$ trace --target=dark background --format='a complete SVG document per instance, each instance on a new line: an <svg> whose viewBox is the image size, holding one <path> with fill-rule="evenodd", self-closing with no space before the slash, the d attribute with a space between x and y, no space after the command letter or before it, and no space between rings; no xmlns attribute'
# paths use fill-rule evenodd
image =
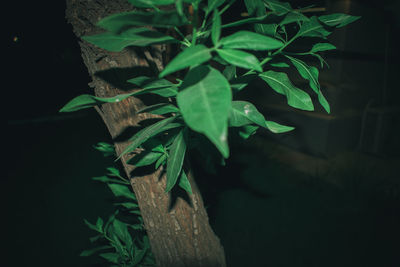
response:
<svg viewBox="0 0 400 267"><path fill-rule="evenodd" d="M400 184L398 177L399 165L398 61L399 1L385 1L373 4L362 1L293 1L293 6L327 6L329 13L337 11L364 16L361 20L333 34L330 39L340 50L325 55L331 68L321 72L321 82L332 107L332 116L325 116L317 103L315 116L288 108L273 94L250 91L245 97L254 100L268 118L298 127L296 131L278 136L262 131L245 145L239 142L233 144L233 153L225 168L218 169L217 175L204 177L200 182L212 224L225 248L228 266L399 266ZM83 223L83 217L93 222L97 216L106 217L112 212L111 195L103 184L92 181L91 177L104 175L104 168L114 164L91 147L99 141L111 141L106 129L94 110L59 115L58 110L70 99L80 94L91 92L87 84L90 80L81 58L78 43L64 17L65 1L9 1L3 9L3 32L2 111L5 148L1 184L3 232L0 266L90 266L100 261L95 257L87 258L78 257L81 251L90 247L88 238L94 235Z"/></svg>

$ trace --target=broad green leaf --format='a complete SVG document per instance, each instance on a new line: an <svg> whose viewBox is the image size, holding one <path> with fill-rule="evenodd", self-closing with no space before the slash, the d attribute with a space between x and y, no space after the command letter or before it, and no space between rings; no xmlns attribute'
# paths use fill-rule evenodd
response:
<svg viewBox="0 0 400 267"><path fill-rule="evenodd" d="M336 14L323 15L318 17L319 20L323 23L329 26L339 28L347 25L361 18L360 16L353 16L345 14L339 13L334 13Z"/></svg>
<svg viewBox="0 0 400 267"><path fill-rule="evenodd" d="M102 253L98 255L112 263L118 264L119 254L117 253Z"/></svg>
<svg viewBox="0 0 400 267"><path fill-rule="evenodd" d="M326 35L327 37L331 32L325 29L323 25L318 21L317 17L313 16L314 17L311 17L309 21L305 21L301 26L295 37L317 37L326 39Z"/></svg>
<svg viewBox="0 0 400 267"><path fill-rule="evenodd" d="M150 26L164 28L168 28L176 26L178 27L183 25L188 24L188 22L185 17L180 16L177 12L173 11L163 11L149 12L131 11L129 12L118 13L107 17L101 20L97 24L97 26L114 33L120 33L134 26Z"/></svg>
<svg viewBox="0 0 400 267"><path fill-rule="evenodd" d="M61 107L60 112L70 112L79 110L92 107L98 105L105 103L114 103L119 102L135 94L136 93L129 93L127 94L122 94L112 97L105 98L97 97L92 95L84 94L74 98L70 101L62 108Z"/></svg>
<svg viewBox="0 0 400 267"><path fill-rule="evenodd" d="M330 112L330 107L327 101L323 95L320 89L320 85L318 80L319 72L317 68L312 66L309 66L304 62L296 58L288 56L286 56L292 63L296 68L301 76L305 79L309 81L309 85L318 96L319 101L320 103L329 114Z"/></svg>
<svg viewBox="0 0 400 267"><path fill-rule="evenodd" d="M151 8L155 6L169 5L174 3L176 1L174 0L128 0L129 3L136 7L147 8Z"/></svg>
<svg viewBox="0 0 400 267"><path fill-rule="evenodd" d="M172 37L171 37L156 31L145 28L134 28L125 31L119 34L112 32L107 32L89 36L83 36L82 39L92 44L109 51L114 52L118 52L122 51L125 47L130 46L134 46L143 47L151 45L159 44L176 43L180 42Z"/></svg>
<svg viewBox="0 0 400 267"><path fill-rule="evenodd" d="M221 18L217 9L216 11L214 11L213 21L212 25L211 38L214 45L215 46L217 46L218 42L220 38L221 32Z"/></svg>
<svg viewBox="0 0 400 267"><path fill-rule="evenodd" d="M277 49L283 46L283 42L274 38L267 36L248 31L238 31L238 32L223 38L219 41L224 48L231 48L255 50L272 50Z"/></svg>
<svg viewBox="0 0 400 267"><path fill-rule="evenodd" d="M107 245L106 246L102 246L88 250L85 250L81 252L80 256L90 256L97 252L105 249L109 249L113 247Z"/></svg>
<svg viewBox="0 0 400 267"><path fill-rule="evenodd" d="M286 2L281 2L277 0L264 0L265 3L267 7L268 8L279 15L285 14L293 10L290 4Z"/></svg>
<svg viewBox="0 0 400 267"><path fill-rule="evenodd" d="M310 111L314 110L314 106L310 97L307 93L294 86L289 79L286 73L280 72L276 72L271 70L266 72L259 74L259 77L265 81L270 87L278 93L285 95L287 97L288 105L292 106L292 107L304 110Z"/></svg>
<svg viewBox="0 0 400 267"><path fill-rule="evenodd" d="M176 86L172 86L170 87L166 87L150 88L137 91L132 94L136 96L150 93L151 94L155 94L159 95L163 97L172 97L176 96L178 90Z"/></svg>
<svg viewBox="0 0 400 267"><path fill-rule="evenodd" d="M192 46L186 49L179 54L170 62L168 64L163 71L159 75L160 78L177 71L186 68L190 66L194 66L205 62L211 59L210 50L206 46L199 44L201 45Z"/></svg>
<svg viewBox="0 0 400 267"><path fill-rule="evenodd" d="M144 151L137 155L136 155L128 161L128 163L137 167L140 167L150 165L158 160L162 155L161 153L149 151Z"/></svg>
<svg viewBox="0 0 400 267"><path fill-rule="evenodd" d="M180 16L184 16L184 9L183 0L174 0L175 4L175 7L177 11Z"/></svg>
<svg viewBox="0 0 400 267"><path fill-rule="evenodd" d="M265 119L264 117L257 109L252 103L245 101L232 101L232 108L230 113L229 122L229 126L232 127L240 127L246 125L252 124L256 124L262 127L265 127Z"/></svg>
<svg viewBox="0 0 400 267"><path fill-rule="evenodd" d="M184 170L182 169L179 182L179 186L183 189L190 194L192 194L192 191L190 183L186 174Z"/></svg>
<svg viewBox="0 0 400 267"><path fill-rule="evenodd" d="M329 43L316 43L316 45L315 43L310 51L310 53L314 53L322 51L333 50L337 48L333 45Z"/></svg>
<svg viewBox="0 0 400 267"><path fill-rule="evenodd" d="M131 237L128 231L127 225L124 223L116 219L113 222L113 227L115 231L115 233L118 237L121 240L126 244L130 243L132 242Z"/></svg>
<svg viewBox="0 0 400 267"><path fill-rule="evenodd" d="M183 82L182 89L177 96L177 103L184 120L189 127L196 132L203 133L216 146L223 156L227 158L229 155L229 149L227 141L227 129L228 117L230 112L231 106L232 95L229 83L223 75L215 69L209 66L202 65L190 70Z"/></svg>
<svg viewBox="0 0 400 267"><path fill-rule="evenodd" d="M102 182L107 183L117 183L129 185L130 183L127 181L123 180L119 180L110 178L107 176L102 176L100 177L92 177L93 180Z"/></svg>
<svg viewBox="0 0 400 267"><path fill-rule="evenodd" d="M247 69L253 69L257 71L262 72L262 68L259 61L258 60L254 55L243 51L232 49L217 49L216 51L220 57L229 63L233 65Z"/></svg>
<svg viewBox="0 0 400 267"><path fill-rule="evenodd" d="M294 129L295 129L295 127L282 125L278 123L271 121L265 121L266 125L266 126L271 132L276 133L282 133L290 131Z"/></svg>
<svg viewBox="0 0 400 267"><path fill-rule="evenodd" d="M135 249L134 253L134 257L132 262L132 266L137 266L137 264L139 264L143 259L147 252L147 251L146 247L145 249Z"/></svg>
<svg viewBox="0 0 400 267"><path fill-rule="evenodd" d="M134 200L136 200L136 198L129 188L128 186L119 184L113 184L109 183L111 184L107 184L110 189L116 197L123 197L128 198Z"/></svg>
<svg viewBox="0 0 400 267"><path fill-rule="evenodd" d="M169 113L178 113L179 111L179 109L175 106L173 104L163 103L158 103L160 104L151 105L137 111L137 113L149 113L159 115L161 115Z"/></svg>
<svg viewBox="0 0 400 267"><path fill-rule="evenodd" d="M185 135L185 131L183 128L178 134L173 142L171 146L167 163L167 179L165 192L169 192L173 187L175 185L182 168L185 155L186 147L186 143L184 135Z"/></svg>
<svg viewBox="0 0 400 267"><path fill-rule="evenodd" d="M257 16L266 14L264 4L262 0L244 0L245 5L248 12L249 16Z"/></svg>
<svg viewBox="0 0 400 267"><path fill-rule="evenodd" d="M294 11L290 11L292 12L287 13L284 18L279 24L280 25L285 25L296 22L298 23L300 22L309 21L310 19L306 16L299 12Z"/></svg>
<svg viewBox="0 0 400 267"><path fill-rule="evenodd" d="M131 138L129 139L133 142L127 146L125 150L121 153L117 159L121 158L125 154L133 151L146 141L151 137L156 135L164 130L166 126L176 119L176 117L171 117L157 122L143 129L138 132Z"/></svg>
<svg viewBox="0 0 400 267"><path fill-rule="evenodd" d="M260 126L252 125L245 125L239 128L239 136L240 136L244 139L248 139L251 135L255 134L259 127Z"/></svg>

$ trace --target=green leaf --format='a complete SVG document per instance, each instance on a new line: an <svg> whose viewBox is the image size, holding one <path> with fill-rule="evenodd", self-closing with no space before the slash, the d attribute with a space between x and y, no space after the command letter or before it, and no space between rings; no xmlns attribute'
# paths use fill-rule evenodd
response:
<svg viewBox="0 0 400 267"><path fill-rule="evenodd" d="M322 51L333 50L337 48L333 45L329 43L316 43L316 45L315 43L310 51L310 53L314 53Z"/></svg>
<svg viewBox="0 0 400 267"><path fill-rule="evenodd" d="M165 68L160 74L159 77L163 77L169 74L185 68L190 66L194 66L205 62L211 59L210 50L206 46L199 44L201 45L192 46L186 49L180 53L170 62L168 64Z"/></svg>
<svg viewBox="0 0 400 267"><path fill-rule="evenodd" d="M259 22L261 22L265 21L268 16L268 14L264 15L263 15L256 17L248 18L240 20L239 20L229 23L222 25L222 28L226 28L243 25L246 24L251 24Z"/></svg>
<svg viewBox="0 0 400 267"><path fill-rule="evenodd" d="M136 93L129 93L127 94L122 94L112 97L103 98L94 96L92 95L84 94L74 98L65 105L64 107L60 109L60 112L70 112L79 110L92 107L98 105L105 103L114 103L119 102L135 94Z"/></svg>
<svg viewBox="0 0 400 267"><path fill-rule="evenodd" d="M134 257L132 262L132 266L137 266L137 264L139 264L143 259L147 252L147 251L146 247L145 249L136 249L134 253Z"/></svg>
<svg viewBox="0 0 400 267"><path fill-rule="evenodd" d="M97 225L92 224L85 219L84 218L84 223L91 229L98 232L102 233L103 232L102 228L98 228Z"/></svg>
<svg viewBox="0 0 400 267"><path fill-rule="evenodd" d="M114 52L118 52L122 51L125 47L130 46L134 46L143 47L151 45L159 44L176 43L180 42L174 38L161 33L156 31L145 28L134 28L125 31L119 34L111 32L107 32L89 36L83 36L82 39L92 44L109 51Z"/></svg>
<svg viewBox="0 0 400 267"><path fill-rule="evenodd" d="M278 123L271 121L266 121L266 126L271 132L276 133L282 133L290 131L294 129L295 129L295 127L282 125Z"/></svg>
<svg viewBox="0 0 400 267"><path fill-rule="evenodd" d="M116 197L123 197L128 198L134 200L136 200L136 198L134 194L133 194L128 186L119 184L113 184L109 183L111 184L107 184L110 189Z"/></svg>
<svg viewBox="0 0 400 267"><path fill-rule="evenodd" d="M140 95L150 93L159 95L165 97L171 97L176 96L178 90L176 85L165 79L152 78L150 77L144 76L140 76L127 80L127 82L134 84L143 89L135 92L134 95Z"/></svg>
<svg viewBox="0 0 400 267"><path fill-rule="evenodd" d="M163 154L157 161L155 165L155 169L157 169L161 166L159 165L163 165L166 161L168 157L167 154Z"/></svg>
<svg viewBox="0 0 400 267"><path fill-rule="evenodd" d="M164 103L158 103L160 104L151 105L137 111L137 113L149 113L159 115L163 115L169 113L178 113L179 111L179 109L172 104Z"/></svg>
<svg viewBox="0 0 400 267"><path fill-rule="evenodd" d="M325 29L323 25L318 21L317 17L313 16L314 17L311 17L309 21L304 22L301 26L295 37L317 37L325 39L331 32Z"/></svg>
<svg viewBox="0 0 400 267"><path fill-rule="evenodd" d="M177 117L171 117L157 122L143 129L138 132L131 138L129 139L133 142L127 146L125 150L121 153L117 159L119 159L125 154L133 151L137 148L143 143L153 136L154 136L161 132L165 129L167 125L174 121Z"/></svg>
<svg viewBox="0 0 400 267"><path fill-rule="evenodd" d="M98 255L112 263L118 264L119 254L115 253L103 253Z"/></svg>
<svg viewBox="0 0 400 267"><path fill-rule="evenodd" d="M108 167L105 169L109 172L108 175L111 176L118 177L124 179L121 174L119 170L116 168L112 167Z"/></svg>
<svg viewBox="0 0 400 267"><path fill-rule="evenodd" d="M217 46L218 42L220 38L221 32L221 18L217 9L216 11L215 9L214 13L212 26L211 37L214 46Z"/></svg>
<svg viewBox="0 0 400 267"><path fill-rule="evenodd" d="M329 26L339 28L347 25L361 18L360 16L353 16L345 14L339 13L334 13L336 14L323 15L318 17L319 20L323 23Z"/></svg>
<svg viewBox="0 0 400 267"><path fill-rule="evenodd" d="M262 68L259 61L258 60L254 55L243 51L232 49L217 49L216 51L221 58L225 60L229 63L233 65L247 69L253 69L257 71L262 72Z"/></svg>
<svg viewBox="0 0 400 267"><path fill-rule="evenodd" d="M128 244L132 242L131 237L128 231L127 225L124 223L116 219L113 222L113 227L115 231L114 231L115 233L118 237L121 240L126 244Z"/></svg>
<svg viewBox="0 0 400 267"><path fill-rule="evenodd" d="M104 231L102 230L103 228L104 223L102 218L98 217L97 222L96 220L96 225L97 229L99 229L100 231Z"/></svg>
<svg viewBox="0 0 400 267"><path fill-rule="evenodd" d="M294 11L290 11L290 12L286 14L284 18L279 24L280 26L285 25L296 22L298 23L300 22L309 21L310 19L306 16L299 12Z"/></svg>
<svg viewBox="0 0 400 267"><path fill-rule="evenodd" d="M238 31L238 32L223 38L219 41L224 48L250 49L248 50L272 50L277 49L283 46L283 42L268 36L263 35L248 31Z"/></svg>
<svg viewBox="0 0 400 267"><path fill-rule="evenodd" d="M250 125L245 125L239 128L239 136L240 136L244 139L248 139L251 135L255 134L259 127L260 126Z"/></svg>
<svg viewBox="0 0 400 267"><path fill-rule="evenodd" d="M228 118L231 107L232 94L229 83L226 79L220 72L209 66L202 65L190 70L183 81L182 90L178 93L177 98L178 106L187 125L193 130L197 132L202 133L207 136L212 143L216 146L223 156L227 158L229 154L229 149L227 141L227 126Z"/></svg>
<svg viewBox="0 0 400 267"><path fill-rule="evenodd" d="M111 32L118 33L122 32L133 26L150 26L164 28L177 27L189 24L185 17L180 16L176 11L163 11L149 12L131 11L129 12L118 13L107 17L99 21L96 25L100 27Z"/></svg>
<svg viewBox="0 0 400 267"><path fill-rule="evenodd" d="M229 66L226 66L223 72L223 74L228 81L229 81L234 78L236 77L236 67L232 65L227 65Z"/></svg>
<svg viewBox="0 0 400 267"><path fill-rule="evenodd" d="M250 124L256 124L262 127L265 127L265 119L264 117L257 109L252 103L245 101L232 101L232 108L230 113L229 122L229 126L232 127L238 127Z"/></svg>
<svg viewBox="0 0 400 267"><path fill-rule="evenodd" d="M317 68L312 66L309 66L304 62L296 58L292 57L286 55L286 56L292 63L296 68L301 76L305 79L309 81L309 85L318 96L319 101L320 103L329 114L330 112L330 108L329 104L323 95L320 89L320 85L318 80L319 72Z"/></svg>
<svg viewBox="0 0 400 267"><path fill-rule="evenodd" d="M182 169L180 177L179 183L178 185L187 192L187 193L192 194L192 191L190 183L186 174L184 170Z"/></svg>
<svg viewBox="0 0 400 267"><path fill-rule="evenodd" d="M268 8L279 15L285 14L293 10L293 9L289 3L285 2L281 2L277 0L264 0L265 3L267 7Z"/></svg>
<svg viewBox="0 0 400 267"><path fill-rule="evenodd" d="M167 179L165 192L169 192L173 187L175 185L182 168L185 155L186 147L186 143L184 135L185 135L185 131L183 128L178 134L173 142L171 146L167 163Z"/></svg>
<svg viewBox="0 0 400 267"><path fill-rule="evenodd" d="M162 155L161 153L149 151L144 151L137 155L136 155L128 161L128 163L137 167L140 167L150 165L157 161Z"/></svg>
<svg viewBox="0 0 400 267"><path fill-rule="evenodd" d="M87 250L82 251L80 255L81 256L88 256L92 255L97 252L101 250L113 248L111 246L105 245L107 246L102 246L95 248Z"/></svg>
<svg viewBox="0 0 400 267"><path fill-rule="evenodd" d="M287 97L288 105L300 109L310 111L314 110L314 106L310 97L307 93L294 86L289 79L286 73L280 72L276 72L271 70L260 74L259 75L260 78L267 82L270 87L278 93L285 95Z"/></svg>
<svg viewBox="0 0 400 267"><path fill-rule="evenodd" d="M95 145L94 146L95 149L103 153L104 156L108 156L115 155L115 150L114 145L103 142L100 142Z"/></svg>
<svg viewBox="0 0 400 267"><path fill-rule="evenodd" d="M290 67L290 65L284 62L277 62L275 63L269 63L269 65L271 65L273 67L286 68Z"/></svg>

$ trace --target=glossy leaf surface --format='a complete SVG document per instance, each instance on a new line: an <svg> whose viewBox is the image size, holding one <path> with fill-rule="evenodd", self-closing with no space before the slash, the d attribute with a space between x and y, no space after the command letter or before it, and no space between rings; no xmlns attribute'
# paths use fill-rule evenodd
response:
<svg viewBox="0 0 400 267"><path fill-rule="evenodd" d="M149 106L137 111L137 113L149 113L159 115L163 115L169 113L175 113L179 112L179 109L175 106L171 104L165 103L160 103L158 104L157 104Z"/></svg>
<svg viewBox="0 0 400 267"><path fill-rule="evenodd" d="M229 153L229 149L227 141L227 131L228 117L230 112L231 106L232 95L229 84L225 77L218 71L208 66L201 65L195 68L191 69L185 78L182 87L182 91L178 92L177 99L178 106L187 125L193 130L202 133L208 137L211 142L215 145L224 157L228 157Z"/></svg>
<svg viewBox="0 0 400 267"><path fill-rule="evenodd" d="M256 124L262 127L265 127L265 119L264 117L257 109L252 103L245 101L232 101L232 107L229 119L229 126L232 127L238 127L247 125L252 124Z"/></svg>
<svg viewBox="0 0 400 267"><path fill-rule="evenodd" d="M296 58L288 56L286 56L292 63L296 68L301 76L305 79L309 81L309 85L318 96L318 99L320 103L329 114L330 112L330 108L329 104L323 95L320 89L320 85L318 80L319 72L317 68L313 66L309 66L304 62Z"/></svg>
<svg viewBox="0 0 400 267"><path fill-rule="evenodd" d="M186 49L175 57L165 68L158 76L163 77L169 74L188 67L197 65L205 62L211 59L211 55L209 50L206 46L202 45L195 45L197 46L192 46Z"/></svg>
<svg viewBox="0 0 400 267"><path fill-rule="evenodd" d="M213 21L212 25L211 38L214 45L215 46L217 46L217 44L220 38L221 32L221 18L218 11L214 11Z"/></svg>
<svg viewBox="0 0 400 267"><path fill-rule="evenodd" d="M167 162L167 174L166 172L167 178L166 187L165 191L168 192L171 190L176 183L182 168L185 155L186 147L186 143L184 135L186 130L181 130L175 138L170 148L169 156Z"/></svg>
<svg viewBox="0 0 400 267"><path fill-rule="evenodd" d="M339 28L347 25L361 18L360 16L353 16L345 14L339 13L334 13L336 14L323 15L318 17L319 20L325 24L329 26Z"/></svg>
<svg viewBox="0 0 400 267"><path fill-rule="evenodd" d="M254 69L260 72L262 72L262 68L259 61L258 60L254 55L243 51L232 49L218 49L217 52L220 57L229 63L235 66L241 67L247 69Z"/></svg>
<svg viewBox="0 0 400 267"><path fill-rule="evenodd" d="M270 70L259 75L260 78L267 82L270 87L278 93L285 95L287 97L288 105L300 109L310 111L314 110L314 106L310 97L307 93L294 86L289 79L286 73L272 71Z"/></svg>
<svg viewBox="0 0 400 267"><path fill-rule="evenodd" d="M114 97L103 98L94 96L92 95L84 94L77 97L76 97L67 103L64 107L60 109L60 112L70 112L79 110L92 107L98 105L105 103L114 103L119 102L135 94L136 93L130 93L128 94L124 94L118 95Z"/></svg>
<svg viewBox="0 0 400 267"><path fill-rule="evenodd" d="M184 170L182 169L179 181L179 183L178 185L183 189L190 194L192 194L192 191L190 183L186 174Z"/></svg>
<svg viewBox="0 0 400 267"><path fill-rule="evenodd" d="M260 50L272 50L277 49L283 46L283 42L274 38L256 33L248 31L238 31L238 32L223 38L219 41L224 48L237 49Z"/></svg>

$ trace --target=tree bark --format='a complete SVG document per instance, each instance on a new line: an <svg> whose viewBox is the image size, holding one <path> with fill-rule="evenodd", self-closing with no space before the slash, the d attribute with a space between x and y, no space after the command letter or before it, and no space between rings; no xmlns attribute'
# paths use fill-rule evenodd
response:
<svg viewBox="0 0 400 267"><path fill-rule="evenodd" d="M192 187L193 194L186 199L179 197L171 197L171 193L165 194L166 177L161 168L153 173L138 177L131 176L134 167L126 163L129 156L122 156L122 163L127 174L130 179L133 190L136 195L155 259L158 266L170 266L179 267L188 266L193 267L226 266L223 248L210 226L200 193L190 172L188 176ZM125 82L129 77L124 77L124 72L137 70L146 71L150 68L157 68L162 69L162 46L152 47L150 54L148 51L127 49L120 53L111 53L96 47L84 41L79 41L82 57L92 79L90 85L94 90L95 96L107 97L126 92L127 88ZM132 6L125 0L67 0L66 18L72 25L74 33L78 37L99 33L100 29L95 26L99 20L111 14L132 10ZM121 153L128 143L119 138L133 127L137 127L140 122L150 117L146 114L136 115L136 111L145 105L140 100L132 97L118 103L105 104L97 109L115 142L117 154Z"/></svg>

